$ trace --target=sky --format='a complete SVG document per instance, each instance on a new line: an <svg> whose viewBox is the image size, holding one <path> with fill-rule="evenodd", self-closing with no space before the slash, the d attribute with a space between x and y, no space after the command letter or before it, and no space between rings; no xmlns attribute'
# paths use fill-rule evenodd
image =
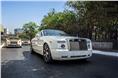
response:
<svg viewBox="0 0 118 78"><path fill-rule="evenodd" d="M14 28L20 28L24 25L23 24L27 23L31 21L35 22L39 25L40 25L42 18L43 20L44 15L48 15L46 14L51 11L53 8L58 12L60 12L64 10L66 1L2 1L1 4L2 21L2 25L6 28L8 28L9 31L13 33L14 32Z"/></svg>

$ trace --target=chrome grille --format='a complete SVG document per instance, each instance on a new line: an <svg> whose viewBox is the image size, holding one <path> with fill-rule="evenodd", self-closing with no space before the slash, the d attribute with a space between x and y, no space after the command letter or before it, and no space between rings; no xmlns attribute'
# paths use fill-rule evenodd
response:
<svg viewBox="0 0 118 78"><path fill-rule="evenodd" d="M17 42L11 41L13 42L9 42L12 44L17 44Z"/></svg>
<svg viewBox="0 0 118 78"><path fill-rule="evenodd" d="M70 49L71 51L82 50L87 50L87 44L86 40L82 39L71 39L69 40L70 44Z"/></svg>

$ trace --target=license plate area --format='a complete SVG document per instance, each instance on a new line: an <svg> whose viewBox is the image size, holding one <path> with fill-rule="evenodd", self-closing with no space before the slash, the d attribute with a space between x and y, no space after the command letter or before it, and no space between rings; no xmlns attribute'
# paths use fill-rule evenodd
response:
<svg viewBox="0 0 118 78"><path fill-rule="evenodd" d="M18 43L16 42L11 42L11 44L16 45Z"/></svg>

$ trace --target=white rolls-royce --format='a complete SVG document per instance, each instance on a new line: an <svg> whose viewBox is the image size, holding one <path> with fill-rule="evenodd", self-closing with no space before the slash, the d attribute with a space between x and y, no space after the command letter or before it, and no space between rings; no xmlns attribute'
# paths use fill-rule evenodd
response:
<svg viewBox="0 0 118 78"><path fill-rule="evenodd" d="M86 38L81 38L67 35L65 32L58 30L48 29L44 29L46 30L43 30L37 33L35 37L35 38L32 39L31 43L32 47L31 49L31 53L34 53L35 52L40 54L43 55L44 59L45 62L48 63L52 61L53 60L67 60L82 59L86 59L92 56L92 47L91 40Z"/></svg>

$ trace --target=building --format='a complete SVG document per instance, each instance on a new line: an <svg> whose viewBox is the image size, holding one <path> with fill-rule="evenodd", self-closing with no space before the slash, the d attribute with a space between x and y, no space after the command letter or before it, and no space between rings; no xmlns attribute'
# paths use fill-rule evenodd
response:
<svg viewBox="0 0 118 78"><path fill-rule="evenodd" d="M6 28L4 28L4 26L0 24L0 29L1 35L5 35L9 34L9 30Z"/></svg>
<svg viewBox="0 0 118 78"><path fill-rule="evenodd" d="M0 24L0 32L2 36L4 32L4 28L2 24Z"/></svg>
<svg viewBox="0 0 118 78"><path fill-rule="evenodd" d="M14 28L14 34L17 35L22 33L24 31L20 28L16 28L15 30Z"/></svg>
<svg viewBox="0 0 118 78"><path fill-rule="evenodd" d="M9 34L9 30L6 28L4 28L4 35L5 35Z"/></svg>
<svg viewBox="0 0 118 78"><path fill-rule="evenodd" d="M1 37L1 41L5 41L9 34L10 34L8 29L7 28L3 28L5 27L1 24L0 25L0 29Z"/></svg>

